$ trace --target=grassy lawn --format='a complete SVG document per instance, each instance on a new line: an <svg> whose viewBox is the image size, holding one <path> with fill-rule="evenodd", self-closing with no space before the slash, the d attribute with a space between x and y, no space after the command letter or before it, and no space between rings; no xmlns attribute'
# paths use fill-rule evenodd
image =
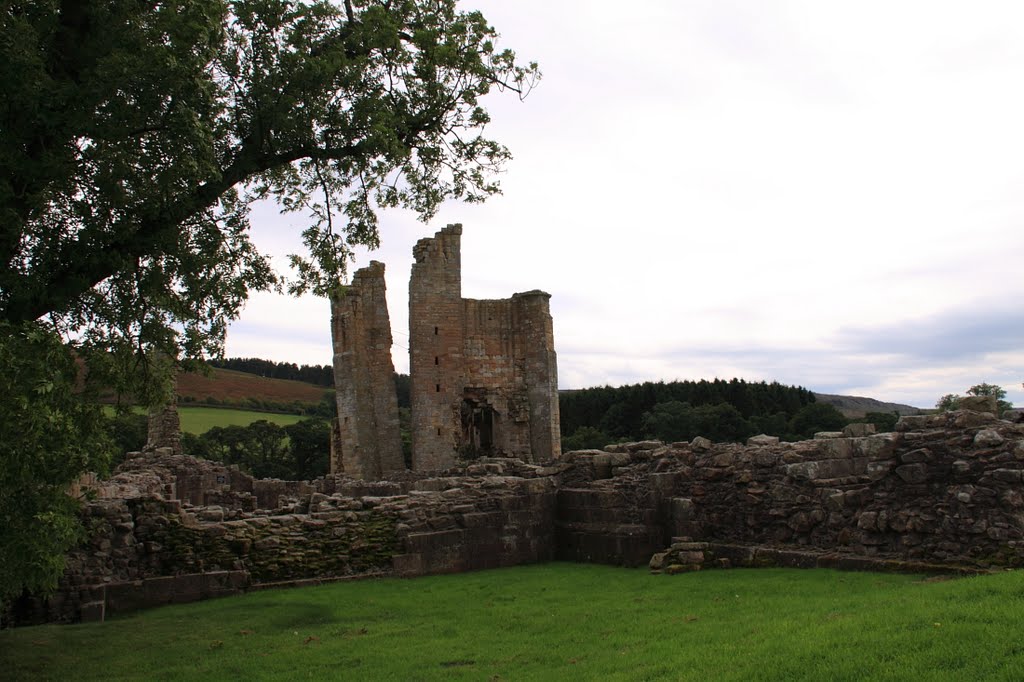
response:
<svg viewBox="0 0 1024 682"><path fill-rule="evenodd" d="M226 408L179 406L179 415L182 431L199 435L216 426L222 427L232 425L246 426L257 420L265 420L283 426L295 423L304 418L299 415L262 412Z"/></svg>
<svg viewBox="0 0 1024 682"><path fill-rule="evenodd" d="M283 426L295 423L307 417L293 414L286 414L244 410L231 408L184 406L179 406L178 411L182 431L199 435L216 426L224 427L231 425L246 426L258 420L265 420ZM107 405L104 409L108 416L114 416L114 408ZM135 412L145 415L145 410L141 408L135 408Z"/></svg>
<svg viewBox="0 0 1024 682"><path fill-rule="evenodd" d="M1024 642L1020 627L1024 606L1024 572L928 583L912 576L772 569L715 571L675 576L652 576L643 570L557 563L450 576L355 582L303 589L269 591L189 605L162 608L101 624L28 628L0 632L0 669L6 679L271 680L324 679L351 680L967 680L1024 678Z"/></svg>

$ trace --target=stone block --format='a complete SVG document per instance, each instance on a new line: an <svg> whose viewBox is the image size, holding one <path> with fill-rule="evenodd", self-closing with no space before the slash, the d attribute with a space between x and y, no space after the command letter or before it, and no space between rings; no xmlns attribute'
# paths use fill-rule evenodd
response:
<svg viewBox="0 0 1024 682"><path fill-rule="evenodd" d="M1003 444L1005 440L998 432L993 429L983 429L976 434L973 441L974 445L978 447L997 447Z"/></svg>
<svg viewBox="0 0 1024 682"><path fill-rule="evenodd" d="M876 425L869 423L855 423L846 425L843 429L843 433L844 437L865 437L876 433Z"/></svg>
<svg viewBox="0 0 1024 682"><path fill-rule="evenodd" d="M867 463L865 474L871 481L877 481L887 476L894 466L894 462L882 460L883 461L871 461Z"/></svg>
<svg viewBox="0 0 1024 682"><path fill-rule="evenodd" d="M983 411L975 411L963 410L955 413L954 425L958 428L974 428L994 423L999 420L993 412Z"/></svg>
<svg viewBox="0 0 1024 682"><path fill-rule="evenodd" d="M668 556L669 552L660 552L652 555L652 556L649 562L649 568L653 571L661 571L665 566L666 557Z"/></svg>
<svg viewBox="0 0 1024 682"><path fill-rule="evenodd" d="M1022 474L1024 474L1021 470L1000 468L993 471L991 476L997 480L1009 483L1020 483L1022 479Z"/></svg>
<svg viewBox="0 0 1024 682"><path fill-rule="evenodd" d="M411 577L423 575L424 571L422 555L418 553L408 553L406 554L395 555L392 559L392 566L395 573L401 577Z"/></svg>
<svg viewBox="0 0 1024 682"><path fill-rule="evenodd" d="M105 619L105 601L93 601L82 604L80 609L79 620L84 623L95 622L103 622Z"/></svg>
<svg viewBox="0 0 1024 682"><path fill-rule="evenodd" d="M894 427L896 431L901 432L922 430L929 428L936 422L932 415L902 415L899 419Z"/></svg>
<svg viewBox="0 0 1024 682"><path fill-rule="evenodd" d="M851 457L854 451L854 445L850 439L844 438L838 439L826 439L817 443L819 452L823 458L828 458L845 459Z"/></svg>
<svg viewBox="0 0 1024 682"><path fill-rule="evenodd" d="M928 478L928 467L923 463L915 463L913 464L908 464L896 467L895 472L903 481L909 484L916 484L925 482Z"/></svg>
<svg viewBox="0 0 1024 682"><path fill-rule="evenodd" d="M780 442L780 438L776 436L771 436L764 434L758 434L747 439L746 444L749 446L763 446L776 445Z"/></svg>
<svg viewBox="0 0 1024 682"><path fill-rule="evenodd" d="M965 396L960 398L958 406L959 410L987 413L993 416L998 416L998 404L997 399L993 396Z"/></svg>
<svg viewBox="0 0 1024 682"><path fill-rule="evenodd" d="M927 462L931 461L934 458L932 452L926 448L920 448L901 454L899 458L901 462L905 464Z"/></svg>

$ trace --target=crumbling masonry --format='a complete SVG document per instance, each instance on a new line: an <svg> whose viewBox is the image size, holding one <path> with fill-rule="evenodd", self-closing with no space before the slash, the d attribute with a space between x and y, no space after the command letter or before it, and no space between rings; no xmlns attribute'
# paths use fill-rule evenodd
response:
<svg viewBox="0 0 1024 682"><path fill-rule="evenodd" d="M451 468L459 458L504 454L535 463L560 457L560 436L556 360L548 293L534 290L496 301L461 298L461 225L449 225L431 237L416 243L410 285L410 357L413 469L419 472ZM357 272L345 296L333 301L335 367L339 420L339 456L332 457L332 472L370 480L401 467L398 422L390 354L391 337L384 293L383 264L375 263Z"/></svg>
<svg viewBox="0 0 1024 682"><path fill-rule="evenodd" d="M338 416L332 441L331 473L344 472L353 478L378 479L389 473L405 469L402 452L393 363L391 353L392 337L385 293L384 264L373 260L369 266L356 272L351 285L340 290L332 299L332 335L334 350L333 358Z"/></svg>

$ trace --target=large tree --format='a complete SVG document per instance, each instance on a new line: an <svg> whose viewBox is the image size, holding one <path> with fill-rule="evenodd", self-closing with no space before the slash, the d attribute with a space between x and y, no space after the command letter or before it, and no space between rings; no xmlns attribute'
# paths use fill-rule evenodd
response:
<svg viewBox="0 0 1024 682"><path fill-rule="evenodd" d="M512 52L497 48L497 34L480 13L459 11L454 0L22 0L0 0L0 343L13 352L33 333L55 334L71 344L89 368L89 381L108 381L156 402L160 382L131 383L152 375L152 357L189 358L220 354L227 323L236 316L249 291L279 285L278 278L248 238L248 209L254 201L268 199L312 217L303 238L307 251L292 257L297 272L288 289L326 294L341 281L352 244L378 245L378 209L406 206L427 220L446 198L479 201L498 191L493 175L510 156L506 148L482 134L489 118L479 99L496 88L524 95L539 76L535 64L520 64ZM17 383L11 389L26 406L59 410L32 386ZM18 579L3 575L0 599L18 589ZM0 509L17 514L17 505L2 503L21 492L3 488ZM90 433L84 413L75 412L74 428ZM52 488L69 477L66 471L45 481ZM53 583L49 580L21 580L31 588Z"/></svg>

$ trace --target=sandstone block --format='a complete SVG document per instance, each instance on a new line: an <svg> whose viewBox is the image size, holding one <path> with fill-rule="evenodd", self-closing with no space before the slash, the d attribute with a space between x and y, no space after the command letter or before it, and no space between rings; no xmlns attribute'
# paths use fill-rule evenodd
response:
<svg viewBox="0 0 1024 682"><path fill-rule="evenodd" d="M704 559L704 553L701 551L678 551L676 552L672 552L672 557L673 563L677 563L685 565L698 565L703 563Z"/></svg>
<svg viewBox="0 0 1024 682"><path fill-rule="evenodd" d="M893 433L886 433L884 434L876 434L861 438L852 439L852 443L858 453L873 460L887 459L894 453L899 437Z"/></svg>
<svg viewBox="0 0 1024 682"><path fill-rule="evenodd" d="M923 463L915 463L900 466L895 469L897 475L905 482L911 484L923 483L927 480L928 476L927 466Z"/></svg>
<svg viewBox="0 0 1024 682"><path fill-rule="evenodd" d="M771 436L764 434L758 434L747 439L746 444L749 446L762 446L775 445L780 442L780 438L776 436Z"/></svg>
<svg viewBox="0 0 1024 682"><path fill-rule="evenodd" d="M998 420L996 416L993 412L964 410L955 413L954 425L959 428L970 428L982 426L993 423Z"/></svg>
<svg viewBox="0 0 1024 682"><path fill-rule="evenodd" d="M1002 481L1012 483L1021 483L1023 471L1015 469L1009 469L1001 468L993 471L992 474L993 478Z"/></svg>
<svg viewBox="0 0 1024 682"><path fill-rule="evenodd" d="M927 462L932 460L933 456L930 450L926 448L920 448L902 454L900 457L900 461L905 464Z"/></svg>
<svg viewBox="0 0 1024 682"><path fill-rule="evenodd" d="M877 529L877 520L878 514L875 512L862 512L857 519L857 527L864 530L872 531Z"/></svg>
<svg viewBox="0 0 1024 682"><path fill-rule="evenodd" d="M971 463L966 460L956 460L953 464L953 473L958 474L965 474L971 472Z"/></svg>
<svg viewBox="0 0 1024 682"><path fill-rule="evenodd" d="M881 460L883 461L874 461L868 462L866 469L866 475L870 480L875 481L879 480L887 476L895 464L891 461Z"/></svg>
<svg viewBox="0 0 1024 682"><path fill-rule="evenodd" d="M895 430L900 432L922 430L932 426L934 419L932 415L904 415L900 417L895 426Z"/></svg>
<svg viewBox="0 0 1024 682"><path fill-rule="evenodd" d="M822 432L818 432L814 434L814 440L823 440L840 438L844 437L844 433L841 431L824 431Z"/></svg>
<svg viewBox="0 0 1024 682"><path fill-rule="evenodd" d="M959 409L971 411L988 413L994 416L998 416L998 406L997 399L993 396L965 396L960 399L959 404Z"/></svg>
<svg viewBox="0 0 1024 682"><path fill-rule="evenodd" d="M1004 443L1005 439L996 431L992 429L983 429L977 433L973 441L975 446L982 447L996 447Z"/></svg>
<svg viewBox="0 0 1024 682"><path fill-rule="evenodd" d="M844 426L843 433L844 437L864 437L870 435L875 434L876 428L874 424L866 423L855 423Z"/></svg>
<svg viewBox="0 0 1024 682"><path fill-rule="evenodd" d="M694 451L705 451L710 449L713 445L711 440L701 436L697 436L691 441L690 446Z"/></svg>

